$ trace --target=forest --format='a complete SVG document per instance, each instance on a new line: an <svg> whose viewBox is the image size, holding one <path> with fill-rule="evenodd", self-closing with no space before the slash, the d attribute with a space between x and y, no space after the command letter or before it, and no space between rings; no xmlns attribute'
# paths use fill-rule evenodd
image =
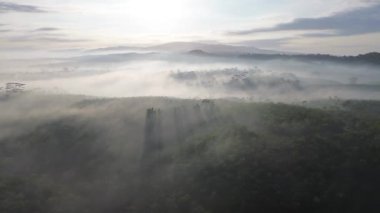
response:
<svg viewBox="0 0 380 213"><path fill-rule="evenodd" d="M354 56L337 56L326 54L290 54L292 55L286 54L243 54L239 57L250 59L265 60L292 60L298 61L321 62L325 62L327 61L337 63L346 63L356 65L361 65L365 64L369 65L376 66L380 65L380 53L376 52L370 52L372 53L361 54Z"/></svg>
<svg viewBox="0 0 380 213"><path fill-rule="evenodd" d="M230 1L208 0L0 0L0 213L380 213L380 0L236 0Z"/></svg>
<svg viewBox="0 0 380 213"><path fill-rule="evenodd" d="M249 212L379 212L380 170L380 102L330 99L289 103L261 102L252 102L242 99L179 99L160 97L130 98L98 98L82 96L26 94L2 97L0 101L0 167L0 213L61 213L88 212L94 213L155 212L214 213Z"/></svg>

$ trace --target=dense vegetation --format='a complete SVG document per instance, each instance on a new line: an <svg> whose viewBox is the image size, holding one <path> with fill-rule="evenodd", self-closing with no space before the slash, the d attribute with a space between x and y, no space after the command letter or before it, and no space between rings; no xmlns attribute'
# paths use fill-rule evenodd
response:
<svg viewBox="0 0 380 213"><path fill-rule="evenodd" d="M288 55L282 54L272 54L274 55L266 54L251 54L241 55L240 57L249 59L266 60L294 60L314 62L334 62L338 63L359 64L369 64L377 66L380 65L380 53L376 52L371 52L371 53L356 55L358 56L338 56L323 54L307 54L303 55L299 54Z"/></svg>
<svg viewBox="0 0 380 213"><path fill-rule="evenodd" d="M269 103L248 103L241 101L215 100L177 100L162 98L103 99L59 98L64 100L27 99L29 106L40 104L41 112L23 112L22 97L16 100L5 99L0 101L0 108L18 103L12 110L21 117L2 118L0 144L0 212L16 213L127 212L186 212L197 213L266 212L379 212L380 179L380 101L325 101L293 105ZM44 101L57 104L43 105Z"/></svg>

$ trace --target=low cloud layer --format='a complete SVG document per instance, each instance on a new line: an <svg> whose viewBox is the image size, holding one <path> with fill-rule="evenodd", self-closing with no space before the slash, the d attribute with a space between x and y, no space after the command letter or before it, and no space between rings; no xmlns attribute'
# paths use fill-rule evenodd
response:
<svg viewBox="0 0 380 213"><path fill-rule="evenodd" d="M129 54L94 55L85 57L66 58L60 61L48 60L42 60L32 66L24 61L14 62L15 65L24 63L28 68L23 67L10 69L5 65L7 71L0 74L0 85L9 82L19 82L27 84L26 89L33 90L69 94L81 94L94 96L113 97L162 96L184 98L224 98L228 97L251 98L255 100L264 100L287 101L326 98L337 96L346 99L378 99L380 73L377 68L369 64L352 64L336 63L325 61L308 61L276 60L262 61L251 58L240 58L205 56L199 56L188 54ZM16 73L18 69L29 71Z"/></svg>

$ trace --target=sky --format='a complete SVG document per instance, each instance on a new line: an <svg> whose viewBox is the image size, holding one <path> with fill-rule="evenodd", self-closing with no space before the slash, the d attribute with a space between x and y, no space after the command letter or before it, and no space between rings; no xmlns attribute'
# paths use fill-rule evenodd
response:
<svg viewBox="0 0 380 213"><path fill-rule="evenodd" d="M331 0L327 1L317 0L236 0L232 1L220 0L69 0L11 0L9 1L0 1L0 56L4 58L17 56L22 57L22 53L31 52L38 55L46 56L53 51L79 50L124 45L138 46L180 41L192 41L210 43L219 43L250 46L266 49L307 53L323 53L341 55L354 55L380 50L380 0Z"/></svg>

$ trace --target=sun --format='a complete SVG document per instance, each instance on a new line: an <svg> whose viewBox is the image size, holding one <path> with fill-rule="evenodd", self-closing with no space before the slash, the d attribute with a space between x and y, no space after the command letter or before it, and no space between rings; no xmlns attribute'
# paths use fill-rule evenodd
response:
<svg viewBox="0 0 380 213"><path fill-rule="evenodd" d="M129 16L132 21L141 28L148 31L158 31L156 32L173 31L184 21L186 12L187 6L185 1L177 0L131 0L128 5Z"/></svg>

